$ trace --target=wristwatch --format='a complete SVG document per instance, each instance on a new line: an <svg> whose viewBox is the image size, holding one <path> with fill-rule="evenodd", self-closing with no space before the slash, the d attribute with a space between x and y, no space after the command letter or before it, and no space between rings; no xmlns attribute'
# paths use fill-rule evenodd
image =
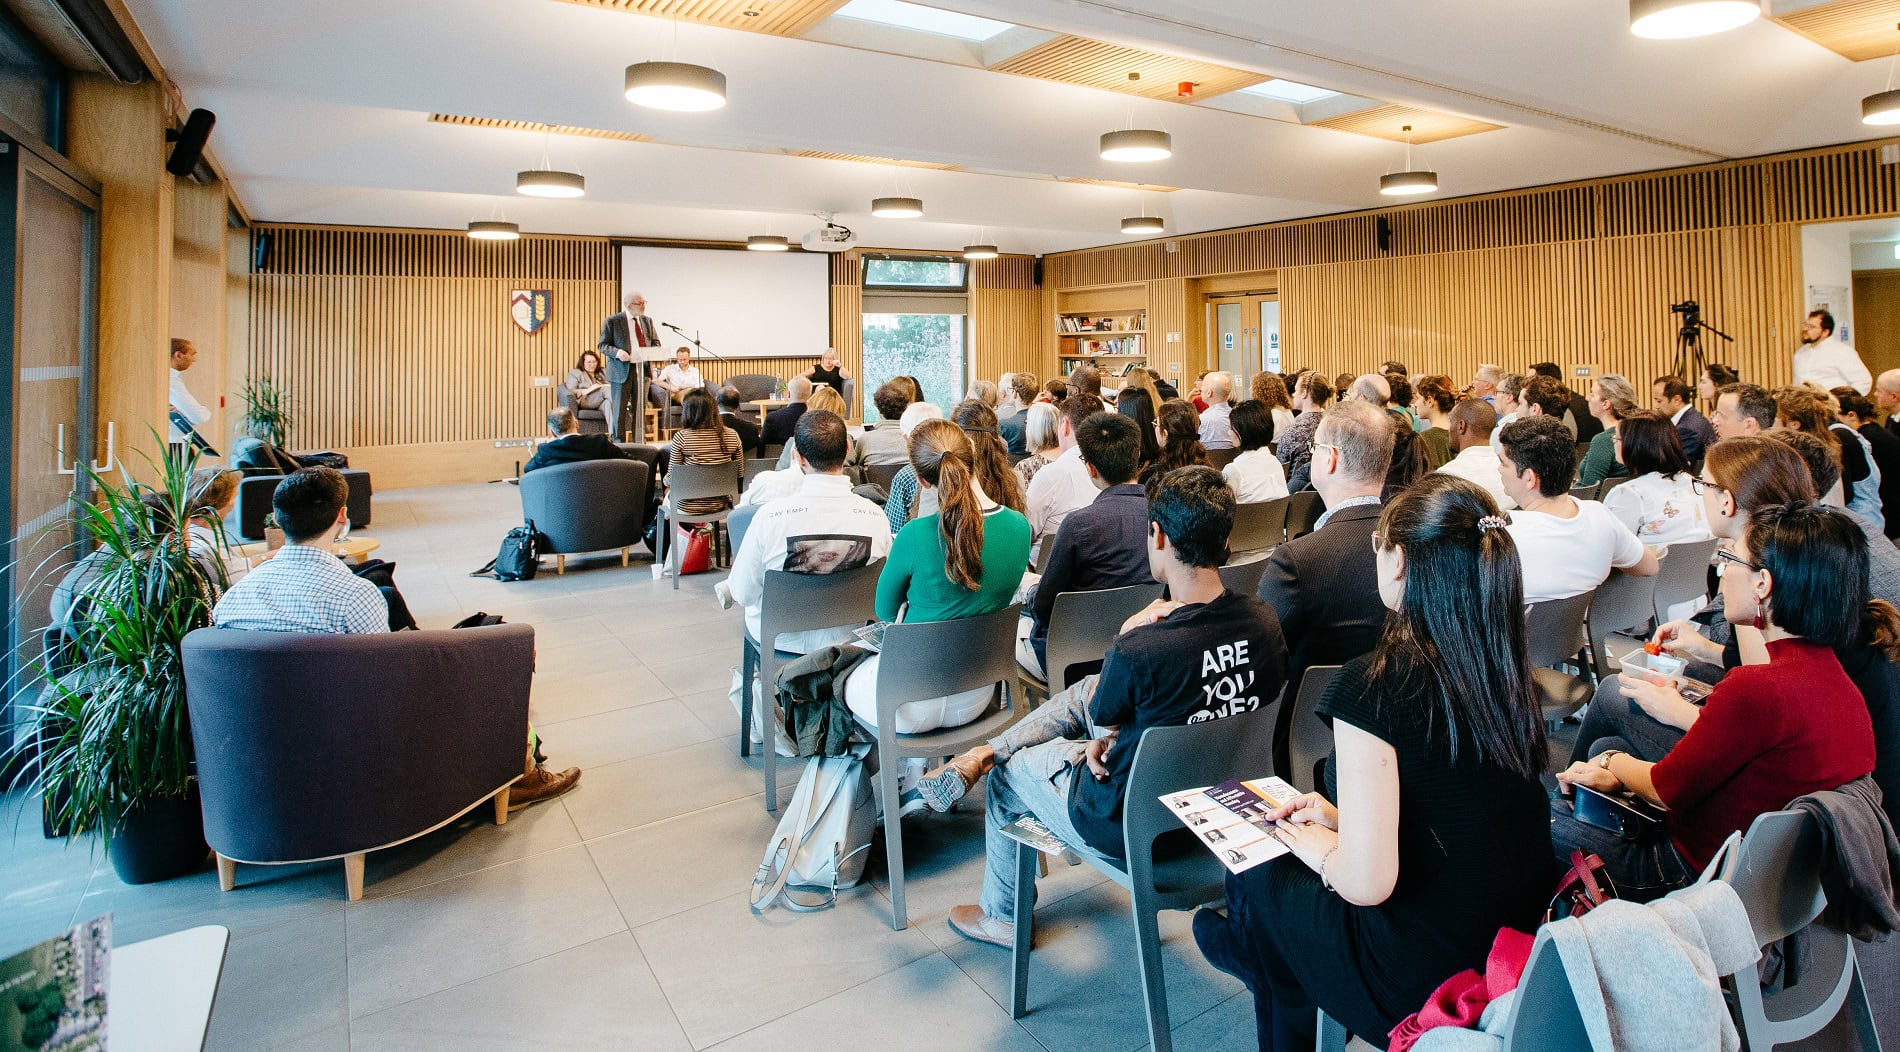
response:
<svg viewBox="0 0 1900 1052"><path fill-rule="evenodd" d="M1595 765L1607 771L1609 767L1610 760L1613 756L1622 754L1622 750L1613 749L1609 749L1598 755L1593 761Z"/></svg>

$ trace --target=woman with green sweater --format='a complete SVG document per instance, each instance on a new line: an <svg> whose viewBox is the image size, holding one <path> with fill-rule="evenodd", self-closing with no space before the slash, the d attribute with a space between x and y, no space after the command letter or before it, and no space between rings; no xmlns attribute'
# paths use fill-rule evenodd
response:
<svg viewBox="0 0 1900 1052"><path fill-rule="evenodd" d="M975 451L969 439L955 423L926 419L911 432L908 442L909 458L922 487L936 492L938 512L908 521L896 535L877 584L876 614L883 621L923 622L952 620L992 613L1010 605L1029 559L1030 528L1026 517L990 498L976 482ZM905 704L897 710L895 732L906 735L970 723L988 709L993 690L984 688L947 697ZM876 684L879 658L874 656L851 670L843 691L848 708L863 722L874 726L877 719Z"/></svg>
<svg viewBox="0 0 1900 1052"><path fill-rule="evenodd" d="M1603 424L1604 430L1592 438L1576 479L1576 486L1590 486L1609 478L1623 477L1629 474L1628 470L1617 458L1615 445L1617 428L1622 419L1640 409L1633 386L1624 376L1607 373L1592 384L1587 399L1590 413Z"/></svg>

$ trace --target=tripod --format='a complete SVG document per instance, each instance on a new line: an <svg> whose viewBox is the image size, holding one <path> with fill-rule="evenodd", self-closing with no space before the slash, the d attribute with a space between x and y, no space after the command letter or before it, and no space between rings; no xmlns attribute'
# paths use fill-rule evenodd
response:
<svg viewBox="0 0 1900 1052"><path fill-rule="evenodd" d="M1704 330L1728 342L1733 342L1733 337L1701 320L1699 313L1688 312L1677 334L1675 357L1669 375L1677 376L1692 386L1706 373L1707 363L1701 346L1700 335Z"/></svg>

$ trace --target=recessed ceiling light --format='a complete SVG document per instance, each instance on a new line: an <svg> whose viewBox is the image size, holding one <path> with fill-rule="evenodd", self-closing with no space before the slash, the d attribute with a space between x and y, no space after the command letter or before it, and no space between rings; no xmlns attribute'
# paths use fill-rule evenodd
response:
<svg viewBox="0 0 1900 1052"><path fill-rule="evenodd" d="M893 196L875 198L872 203L871 213L874 217L885 218L917 218L923 216L923 204L920 198Z"/></svg>
<svg viewBox="0 0 1900 1052"><path fill-rule="evenodd" d="M722 108L726 103L726 79L723 73L708 67L685 63L650 61L628 66L625 71L625 95L629 101L649 108L686 112L702 112Z"/></svg>
<svg viewBox="0 0 1900 1052"><path fill-rule="evenodd" d="M775 235L753 235L748 238L746 248L753 251L782 252L789 250L789 242L786 237Z"/></svg>
<svg viewBox="0 0 1900 1052"><path fill-rule="evenodd" d="M576 198L584 196L584 177L577 173L538 169L519 172L517 176L517 192L523 195L550 198Z"/></svg>
<svg viewBox="0 0 1900 1052"><path fill-rule="evenodd" d="M963 258L967 260L996 259L1000 254L997 246L993 244L971 244L963 247Z"/></svg>
<svg viewBox="0 0 1900 1052"><path fill-rule="evenodd" d="M1120 231L1124 234L1157 234L1165 231L1165 223L1161 217L1138 216L1124 218L1121 222Z"/></svg>
<svg viewBox="0 0 1900 1052"><path fill-rule="evenodd" d="M1761 16L1760 0L1630 0L1631 32L1637 36L1656 39L1680 39L1716 34L1736 28Z"/></svg>
<svg viewBox="0 0 1900 1052"><path fill-rule="evenodd" d="M1242 93L1263 97L1298 105L1334 96L1340 92L1276 78L1238 90Z"/></svg>
<svg viewBox="0 0 1900 1052"><path fill-rule="evenodd" d="M1100 139L1100 157L1105 160L1119 162L1148 162L1166 159L1172 155L1171 136L1165 131L1146 129L1127 129L1103 134Z"/></svg>
<svg viewBox="0 0 1900 1052"><path fill-rule="evenodd" d="M472 239L501 241L506 240L516 240L521 236L517 223L495 220L487 221L474 221L468 224L467 236Z"/></svg>
<svg viewBox="0 0 1900 1052"><path fill-rule="evenodd" d="M834 12L835 16L976 42L986 41L1014 27L1009 23L898 0L852 0Z"/></svg>

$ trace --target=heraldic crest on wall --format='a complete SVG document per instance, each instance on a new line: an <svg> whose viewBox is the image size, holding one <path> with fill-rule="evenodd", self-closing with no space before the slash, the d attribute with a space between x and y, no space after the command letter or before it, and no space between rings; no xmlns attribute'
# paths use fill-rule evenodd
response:
<svg viewBox="0 0 1900 1052"><path fill-rule="evenodd" d="M526 333L532 335L539 331L549 319L551 307L551 290L514 289L509 294L509 312L514 322Z"/></svg>

